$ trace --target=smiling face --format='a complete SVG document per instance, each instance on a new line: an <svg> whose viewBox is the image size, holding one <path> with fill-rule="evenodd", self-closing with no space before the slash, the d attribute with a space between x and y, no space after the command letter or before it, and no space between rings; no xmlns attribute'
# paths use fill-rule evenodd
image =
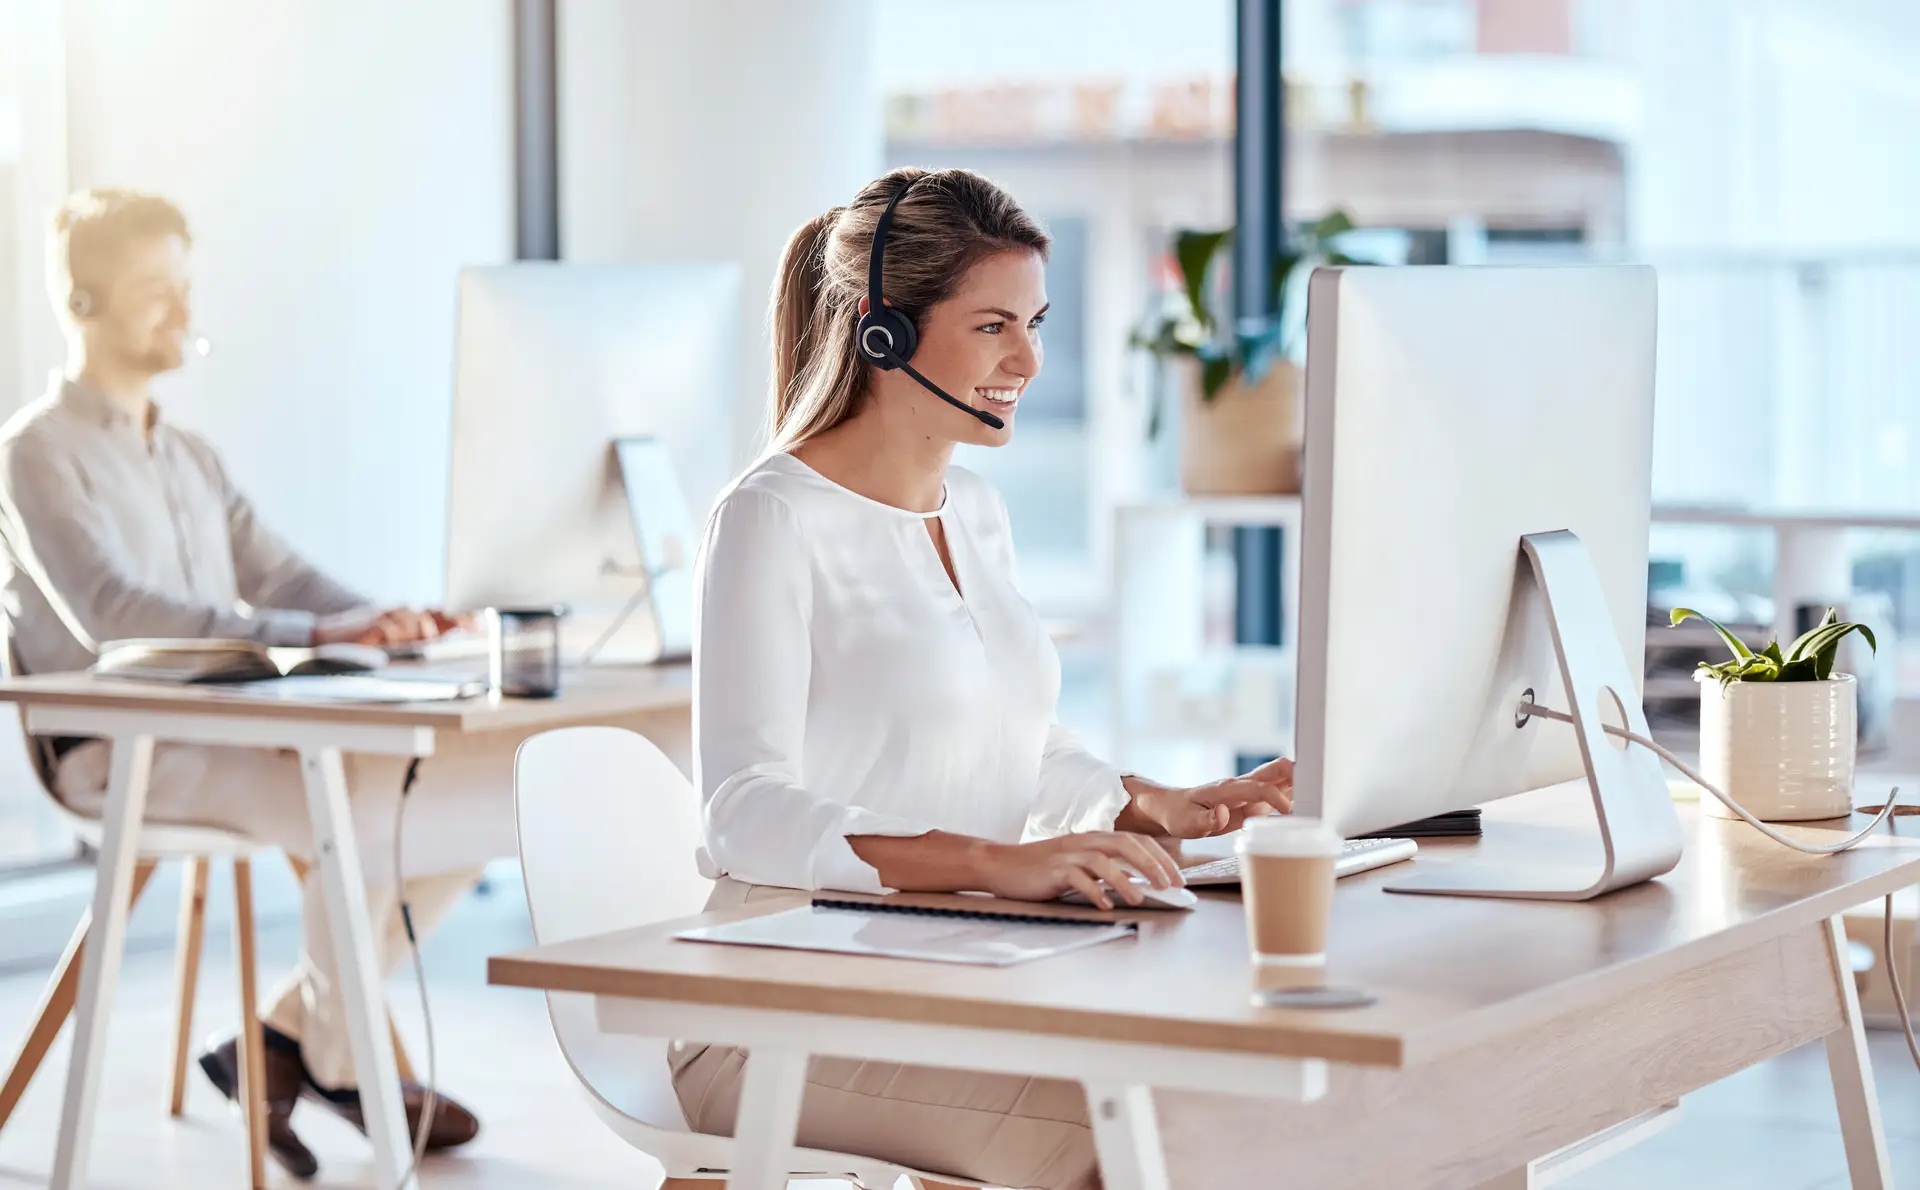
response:
<svg viewBox="0 0 1920 1190"><path fill-rule="evenodd" d="M127 244L114 272L93 282L89 314L82 321L92 354L132 370L155 376L182 366L185 342L191 322L189 257L186 243L179 235L161 234L135 238Z"/></svg>
<svg viewBox="0 0 1920 1190"><path fill-rule="evenodd" d="M1040 326L1048 306L1043 261L1038 253L1022 248L994 253L971 266L952 296L928 309L920 326L913 366L954 397L998 417L1006 426L997 430L940 401L899 371L882 374L905 397L926 404L918 412L957 441L996 446L1010 441L1019 398L1043 365Z"/></svg>

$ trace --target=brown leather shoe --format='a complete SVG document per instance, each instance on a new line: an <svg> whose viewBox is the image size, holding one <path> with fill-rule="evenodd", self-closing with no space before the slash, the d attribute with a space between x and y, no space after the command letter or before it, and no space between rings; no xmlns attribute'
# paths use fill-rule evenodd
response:
<svg viewBox="0 0 1920 1190"><path fill-rule="evenodd" d="M318 1160L292 1129L290 1119L304 1080L304 1067L298 1055L297 1043L276 1033L263 1049L268 1153L294 1178L310 1181L318 1172ZM210 1082L231 1102L238 1106L239 1068L236 1039L230 1039L209 1049L197 1061Z"/></svg>
<svg viewBox="0 0 1920 1190"><path fill-rule="evenodd" d="M434 1114L428 1134L426 1149L430 1152L461 1146L473 1140L481 1127L475 1115L442 1091L436 1097ZM319 1086L309 1075L305 1075L300 1092L302 1097L326 1107L365 1135L366 1130L358 1089L332 1090ZM411 1138L419 1137L427 1088L411 1080L402 1080L401 1088Z"/></svg>

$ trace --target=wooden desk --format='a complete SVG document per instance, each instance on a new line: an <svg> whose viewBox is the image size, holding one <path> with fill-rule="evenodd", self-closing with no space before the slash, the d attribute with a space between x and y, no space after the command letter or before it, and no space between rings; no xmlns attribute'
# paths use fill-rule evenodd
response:
<svg viewBox="0 0 1920 1190"><path fill-rule="evenodd" d="M344 752L430 757L439 733L473 734L529 730L649 715L673 722L683 740L690 706L690 673L685 666L570 671L560 696L549 700L508 700L492 697L454 702L389 705L264 701L215 688L100 681L81 675L50 675L0 680L0 701L20 704L29 733L107 738L113 746L89 942L83 958L74 1042L51 1185L57 1190L82 1186L105 1046L107 1021L123 951L138 824L144 811L156 741L288 749L300 753L327 909L342 979L349 1037L381 1187L398 1187L412 1157L377 965L343 766Z"/></svg>
<svg viewBox="0 0 1920 1190"><path fill-rule="evenodd" d="M775 1190L792 1139L806 1056L821 1054L1071 1078L1085 1083L1107 1190L1226 1186L1520 1188L1545 1184L1552 1167L1591 1156L1686 1093L1810 1040L1825 1038L1855 1187L1889 1185L1885 1150L1839 912L1920 879L1920 839L1878 838L1837 858L1812 858L1778 848L1743 824L1702 817L1683 807L1689 846L1680 866L1663 878L1586 904L1390 896L1382 888L1405 870L1384 869L1340 882L1330 956L1332 980L1377 994L1377 1006L1349 1012L1253 1008L1243 914L1235 894L1209 894L1193 914L1151 916L1138 939L1002 970L674 942L678 921L492 959L492 983L595 994L603 1028L646 1036L696 1038L750 1046L734 1186ZM1563 786L1488 807L1483 842L1423 844L1422 864L1484 847L1555 857L1597 845L1585 790ZM749 916L792 904L772 898L697 921Z"/></svg>

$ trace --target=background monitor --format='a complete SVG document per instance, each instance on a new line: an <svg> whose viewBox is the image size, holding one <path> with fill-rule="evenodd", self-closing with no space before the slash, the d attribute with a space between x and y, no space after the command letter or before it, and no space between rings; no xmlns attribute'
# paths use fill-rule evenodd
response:
<svg viewBox="0 0 1920 1190"><path fill-rule="evenodd" d="M464 269L460 281L445 602L451 610L561 602L571 608L564 646L575 653L596 637L641 586L642 555L616 449L620 438L652 436L670 460L691 514L701 518L733 474L732 449L738 343L739 274L733 265L578 266L551 262ZM609 660L653 653L653 618L640 614L600 655Z"/></svg>
<svg viewBox="0 0 1920 1190"><path fill-rule="evenodd" d="M663 659L689 659L692 654L693 589L692 566L700 540L666 444L652 436L619 438L615 449L629 503L633 527L648 578L647 599L659 639L659 656Z"/></svg>
<svg viewBox="0 0 1920 1190"><path fill-rule="evenodd" d="M1574 730L1552 723L1516 729L1515 706L1530 686L1547 706L1567 708L1545 611L1519 550L1522 535L1565 529L1584 541L1636 688L1619 695L1638 699L1645 639L1655 327L1655 277L1647 267L1432 268L1322 269L1310 281L1302 539L1296 806L1350 836L1579 777L1585 773Z"/></svg>

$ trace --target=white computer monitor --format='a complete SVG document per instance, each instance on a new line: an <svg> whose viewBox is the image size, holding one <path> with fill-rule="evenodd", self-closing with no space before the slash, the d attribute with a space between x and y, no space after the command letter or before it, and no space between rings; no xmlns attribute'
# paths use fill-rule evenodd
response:
<svg viewBox="0 0 1920 1190"><path fill-rule="evenodd" d="M1295 806L1350 836L1589 775L1589 735L1538 719L1517 726L1516 707L1529 689L1544 706L1568 708L1560 644L1573 649L1582 705L1645 727L1639 699L1645 636L1656 307L1654 273L1644 267L1420 268L1321 269L1309 285ZM1678 828L1657 762L1637 749L1623 754L1608 740L1593 790L1605 817L1606 871L1547 880L1558 896L1590 895L1668 869L1678 856ZM1548 604L1522 539L1558 531L1576 535L1553 540L1562 589ZM1597 687L1619 688L1617 709Z"/></svg>
<svg viewBox="0 0 1920 1190"><path fill-rule="evenodd" d="M696 525L731 477L740 300L738 269L730 264L583 266L555 262L468 268L460 276L445 603L456 612L503 606L565 604L570 610L562 647L577 656L627 607L644 582L643 555L616 445L621 438L652 437L670 461ZM653 616L634 615L624 632L601 648L599 660L633 660L659 652ZM677 552L689 566L698 542L688 542Z"/></svg>

